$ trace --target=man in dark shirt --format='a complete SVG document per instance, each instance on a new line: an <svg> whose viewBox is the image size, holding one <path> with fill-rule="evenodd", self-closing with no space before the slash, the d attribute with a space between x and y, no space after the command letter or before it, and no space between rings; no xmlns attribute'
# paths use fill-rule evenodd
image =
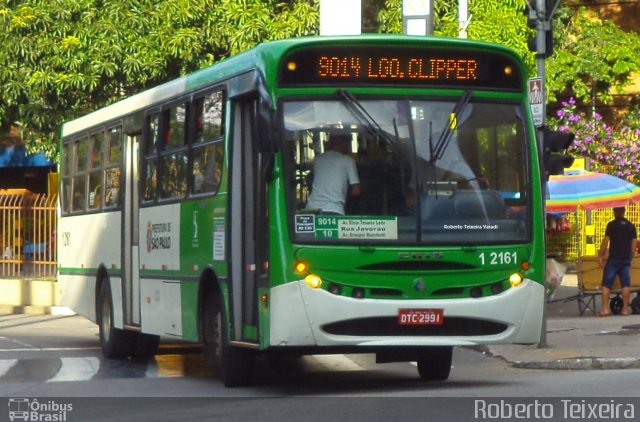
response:
<svg viewBox="0 0 640 422"><path fill-rule="evenodd" d="M622 290L623 307L620 314L624 316L628 315L628 309L630 298L630 285L631 261L635 255L637 243L637 232L635 226L628 220L624 217L625 213L625 207L618 207L614 209L614 219L607 224L604 237L601 244L598 259L599 264L603 268L602 308L598 316L606 316L610 315L609 303L610 291L616 276L619 276ZM610 250L607 257L607 249Z"/></svg>

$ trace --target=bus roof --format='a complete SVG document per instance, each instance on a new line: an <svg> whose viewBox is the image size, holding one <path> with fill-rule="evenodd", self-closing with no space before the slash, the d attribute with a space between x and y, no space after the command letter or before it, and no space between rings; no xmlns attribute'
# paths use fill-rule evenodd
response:
<svg viewBox="0 0 640 422"><path fill-rule="evenodd" d="M124 116L197 90L227 78L257 69L268 86L275 86L277 65L280 59L292 48L318 46L330 43L355 46L426 45L433 47L457 49L455 48L490 49L500 51L521 63L521 58L512 50L504 46L480 41L441 37L412 36L392 34L368 34L356 36L309 37L287 39L262 43L251 49L181 77L133 95L71 121L64 123L61 132L63 138L85 130L91 127L109 122Z"/></svg>

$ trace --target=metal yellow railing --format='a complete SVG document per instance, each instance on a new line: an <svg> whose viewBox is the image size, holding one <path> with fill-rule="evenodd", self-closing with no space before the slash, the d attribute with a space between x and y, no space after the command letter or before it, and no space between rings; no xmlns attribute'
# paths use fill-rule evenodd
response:
<svg viewBox="0 0 640 422"><path fill-rule="evenodd" d="M0 190L0 220L1 224L0 233L0 277L45 277L54 276L56 271L56 194L34 194L22 189L13 189L9 190Z"/></svg>

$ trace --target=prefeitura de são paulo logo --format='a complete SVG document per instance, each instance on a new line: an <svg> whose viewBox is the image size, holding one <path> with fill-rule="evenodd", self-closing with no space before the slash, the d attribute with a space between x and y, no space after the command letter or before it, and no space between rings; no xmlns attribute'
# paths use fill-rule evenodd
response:
<svg viewBox="0 0 640 422"><path fill-rule="evenodd" d="M170 222L160 223L151 223L150 220L147 224L147 233L146 237L147 243L147 252L150 252L154 250L167 249L171 249L171 237L172 225Z"/></svg>
<svg viewBox="0 0 640 422"><path fill-rule="evenodd" d="M61 422L66 421L69 414L73 409L72 403L63 403L53 400L43 400L24 398L10 398L8 402L8 415L10 421L26 421L30 422L43 421L52 421Z"/></svg>

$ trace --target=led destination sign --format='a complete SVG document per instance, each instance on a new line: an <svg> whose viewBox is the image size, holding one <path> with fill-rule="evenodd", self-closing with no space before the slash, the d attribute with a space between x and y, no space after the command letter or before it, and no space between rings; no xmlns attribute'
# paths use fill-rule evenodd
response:
<svg viewBox="0 0 640 422"><path fill-rule="evenodd" d="M390 79L453 80L477 80L478 61L474 59L458 58L432 58L428 59L416 57L410 57L403 60L397 57L390 57L368 58L366 63L362 63L359 56L320 56L317 60L317 74L319 78L345 78Z"/></svg>
<svg viewBox="0 0 640 422"><path fill-rule="evenodd" d="M518 91L522 90L518 64L510 57L494 52L462 51L424 49L379 48L359 49L343 47L332 47L296 51L289 55L283 62L280 82L282 86L314 85L414 85L486 88Z"/></svg>

